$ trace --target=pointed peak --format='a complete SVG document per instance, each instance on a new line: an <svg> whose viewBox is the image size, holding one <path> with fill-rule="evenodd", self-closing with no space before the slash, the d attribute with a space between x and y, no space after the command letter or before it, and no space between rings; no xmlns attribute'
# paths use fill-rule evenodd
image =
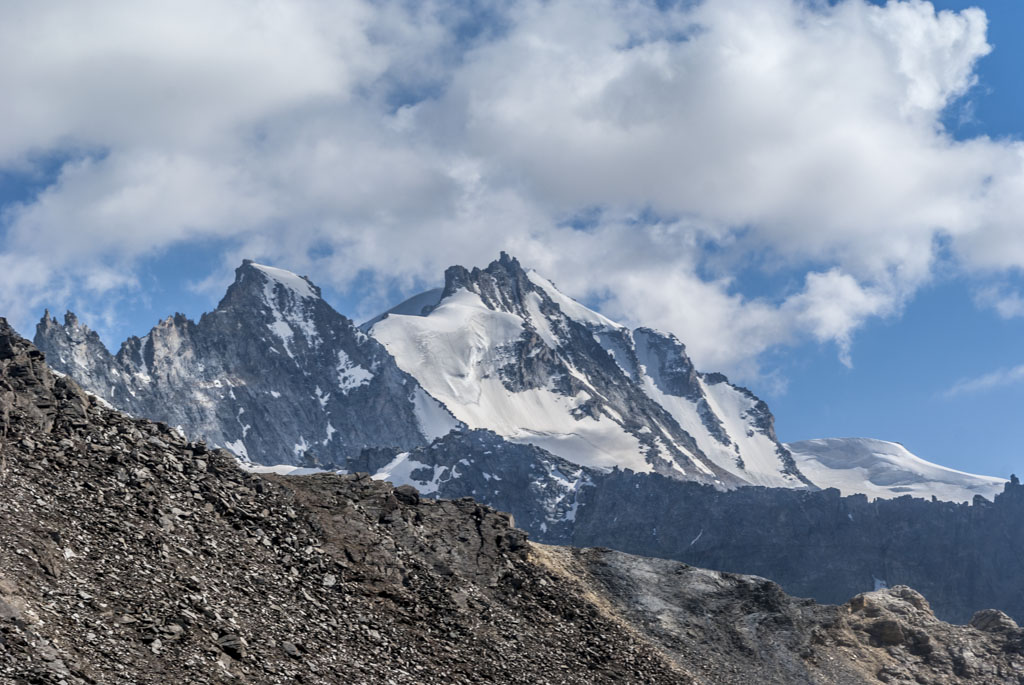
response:
<svg viewBox="0 0 1024 685"><path fill-rule="evenodd" d="M63 324L58 321L57 317L52 314L47 307L37 325L37 329L61 328L71 330L80 330L86 333L92 333L91 329L86 325L82 323L74 312L70 310L66 310L63 319Z"/></svg>
<svg viewBox="0 0 1024 685"><path fill-rule="evenodd" d="M522 269L518 260L504 251L500 251L499 259L492 263L488 268L499 265L507 269Z"/></svg>
<svg viewBox="0 0 1024 685"><path fill-rule="evenodd" d="M258 263L246 258L235 271L235 280L229 287L224 297L218 305L218 310L257 298L265 300L269 297L275 297L275 293L290 295L296 301L321 299L321 290L305 276L300 276L287 270Z"/></svg>
<svg viewBox="0 0 1024 685"><path fill-rule="evenodd" d="M40 320L37 324L37 328L59 327L60 325L56 317L51 314L50 310L46 308Z"/></svg>
<svg viewBox="0 0 1024 685"><path fill-rule="evenodd" d="M295 293L299 298L321 298L320 288L314 284L307 276L301 276L293 272L277 267L257 263L247 258L236 271L236 283L247 274L258 274L262 278L283 286Z"/></svg>
<svg viewBox="0 0 1024 685"><path fill-rule="evenodd" d="M484 269L474 267L471 271L462 266L451 266L445 272L444 298L460 289L466 289L484 295L483 291L491 291L496 288L505 291L506 297L518 298L520 294L532 288L526 272L517 259L502 250L497 260L493 261Z"/></svg>
<svg viewBox="0 0 1024 685"><path fill-rule="evenodd" d="M633 331L634 335L649 338L659 339L665 341L674 347L678 348L685 353L686 345L673 333L663 331L646 326L642 326L637 328Z"/></svg>

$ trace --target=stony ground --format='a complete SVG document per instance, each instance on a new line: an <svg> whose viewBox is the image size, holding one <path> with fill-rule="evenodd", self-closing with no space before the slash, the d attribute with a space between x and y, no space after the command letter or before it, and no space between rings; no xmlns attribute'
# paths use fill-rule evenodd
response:
<svg viewBox="0 0 1024 685"><path fill-rule="evenodd" d="M534 558L540 564L559 572L568 584L578 583L583 593L608 616L614 616L660 647L669 659L692 674L698 682L713 684L781 683L885 683L941 685L951 683L1024 684L1024 632L1005 614L992 610L977 613L969 626L956 626L937 620L923 596L905 585L863 594L838 607L787 596L777 585L762 578L706 570L671 561L632 556L610 550L535 546Z"/></svg>
<svg viewBox="0 0 1024 685"><path fill-rule="evenodd" d="M604 617L583 599L563 592L554 575L528 562L525 535L509 526L508 517L468 500L451 502L420 501L416 493L358 476L319 476L287 484L242 472L229 454L188 443L165 426L132 419L102 407L67 380L51 375L38 352L0 327L0 404L5 414L0 483L0 682L51 683L490 683L681 682L680 670L645 642Z"/></svg>
<svg viewBox="0 0 1024 685"><path fill-rule="evenodd" d="M505 515L469 500L433 501L363 476L262 477L242 472L229 454L187 442L168 427L114 413L47 368L41 354L0 321L0 683L660 683L805 682L1024 683L1024 633L998 611L979 615L971 628L937 622L920 596L905 588L858 597L842 608L789 598L770 582L599 550L572 550L531 545Z"/></svg>

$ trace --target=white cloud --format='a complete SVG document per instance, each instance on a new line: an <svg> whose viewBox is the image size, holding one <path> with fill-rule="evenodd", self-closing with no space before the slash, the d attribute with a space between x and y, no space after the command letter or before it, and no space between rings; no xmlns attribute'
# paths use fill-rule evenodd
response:
<svg viewBox="0 0 1024 685"><path fill-rule="evenodd" d="M1024 316L1024 299L1019 292L1014 291L995 285L991 285L980 288L975 294L975 301L978 306L993 308L1002 319L1010 319Z"/></svg>
<svg viewBox="0 0 1024 685"><path fill-rule="evenodd" d="M955 142L939 124L943 109L973 86L975 62L989 52L982 11L940 12L918 0L876 6L857 0L828 4L798 0L708 0L660 12L652 2L599 0L493 2L482 15L440 3L338 1L134 3L124 2L7 3L0 31L0 90L16 96L0 100L0 168L30 168L39 154L71 157L53 184L27 203L5 209L0 261L13 265L0 280L0 308L23 321L47 289L115 294L133 286L138 259L195 239L227 241L225 269L245 255L280 263L343 289L366 267L383 283L410 289L452 263L482 264L506 248L574 294L600 298L611 315L678 332L701 365L755 375L760 352L807 339L836 342L846 364L856 330L872 317L894 315L935 270L935 241L946 241L962 270L988 272L1024 266L1021 193L1024 188L1024 145L984 138ZM793 275L777 292L741 295L731 274L762 270ZM597 219L583 231L565 227L564 219L590 210ZM333 248L327 256L311 257L311 246Z"/></svg>
<svg viewBox="0 0 1024 685"><path fill-rule="evenodd" d="M1024 381L1024 365L1019 365L1011 368L1000 369L978 377L961 380L955 384L944 393L944 397L951 398L965 394L972 394L1019 383Z"/></svg>

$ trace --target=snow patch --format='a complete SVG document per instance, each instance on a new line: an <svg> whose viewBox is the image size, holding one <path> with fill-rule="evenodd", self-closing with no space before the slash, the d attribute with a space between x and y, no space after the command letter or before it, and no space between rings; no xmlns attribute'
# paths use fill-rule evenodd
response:
<svg viewBox="0 0 1024 685"><path fill-rule="evenodd" d="M392 314L372 327L372 333L392 354L401 368L417 379L426 391L450 410L454 417L471 428L490 429L514 442L533 444L575 463L602 468L618 466L648 473L654 468L644 458L638 439L609 417L599 420L586 416L578 419L573 413L586 398L565 396L544 388L534 388L519 392L510 392L501 381L499 371L508 361L508 352L523 335L525 322L520 316L487 308L478 295L463 289L447 297L427 317Z"/></svg>
<svg viewBox="0 0 1024 685"><path fill-rule="evenodd" d="M423 495L436 493L442 483L457 475L453 473L447 479L441 480L448 470L447 466L432 466L410 459L410 453L406 452L397 455L394 459L371 476L375 480L389 481L395 485L412 485ZM424 470L431 472L432 476L430 480L413 479L412 474Z"/></svg>
<svg viewBox="0 0 1024 685"><path fill-rule="evenodd" d="M249 459L246 448L241 438L234 441L225 443L225 447L237 456L245 460Z"/></svg>
<svg viewBox="0 0 1024 685"><path fill-rule="evenodd" d="M345 395L352 390L368 383L373 379L374 374L355 363L343 350L339 350L337 370L338 376L338 386Z"/></svg>
<svg viewBox="0 0 1024 685"><path fill-rule="evenodd" d="M432 397L421 387L417 386L413 394L414 412L421 432L428 441L432 441L446 435L460 426L458 420L439 402Z"/></svg>
<svg viewBox="0 0 1024 685"><path fill-rule="evenodd" d="M318 299L318 296L313 287L303 278L287 270L260 264L252 263L253 267L260 271L276 284L280 284L291 291L299 298L307 298Z"/></svg>
<svg viewBox="0 0 1024 685"><path fill-rule="evenodd" d="M289 476L296 476L309 475L329 472L322 469L305 467L299 467L292 465L261 465L248 463L242 465L244 469L250 472L263 474L268 473Z"/></svg>

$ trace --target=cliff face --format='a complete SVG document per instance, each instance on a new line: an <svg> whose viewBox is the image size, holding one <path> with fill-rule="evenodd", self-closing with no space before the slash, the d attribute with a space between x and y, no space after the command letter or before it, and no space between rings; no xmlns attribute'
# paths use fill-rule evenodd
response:
<svg viewBox="0 0 1024 685"><path fill-rule="evenodd" d="M680 560L700 566L770 577L790 593L832 603L840 602L854 594L885 585L909 585L927 595L941 618L963 624L979 609L995 606L1020 619L1024 617L1024 597L1018 587L1024 572L1024 486L1012 479L992 503L978 496L972 505L929 501L908 497L870 502L863 496L840 497L838 490L811 492L749 487L729 492L651 476L618 472L594 478L594 487L582 489L571 539L563 542L580 546L601 545L628 552Z"/></svg>

